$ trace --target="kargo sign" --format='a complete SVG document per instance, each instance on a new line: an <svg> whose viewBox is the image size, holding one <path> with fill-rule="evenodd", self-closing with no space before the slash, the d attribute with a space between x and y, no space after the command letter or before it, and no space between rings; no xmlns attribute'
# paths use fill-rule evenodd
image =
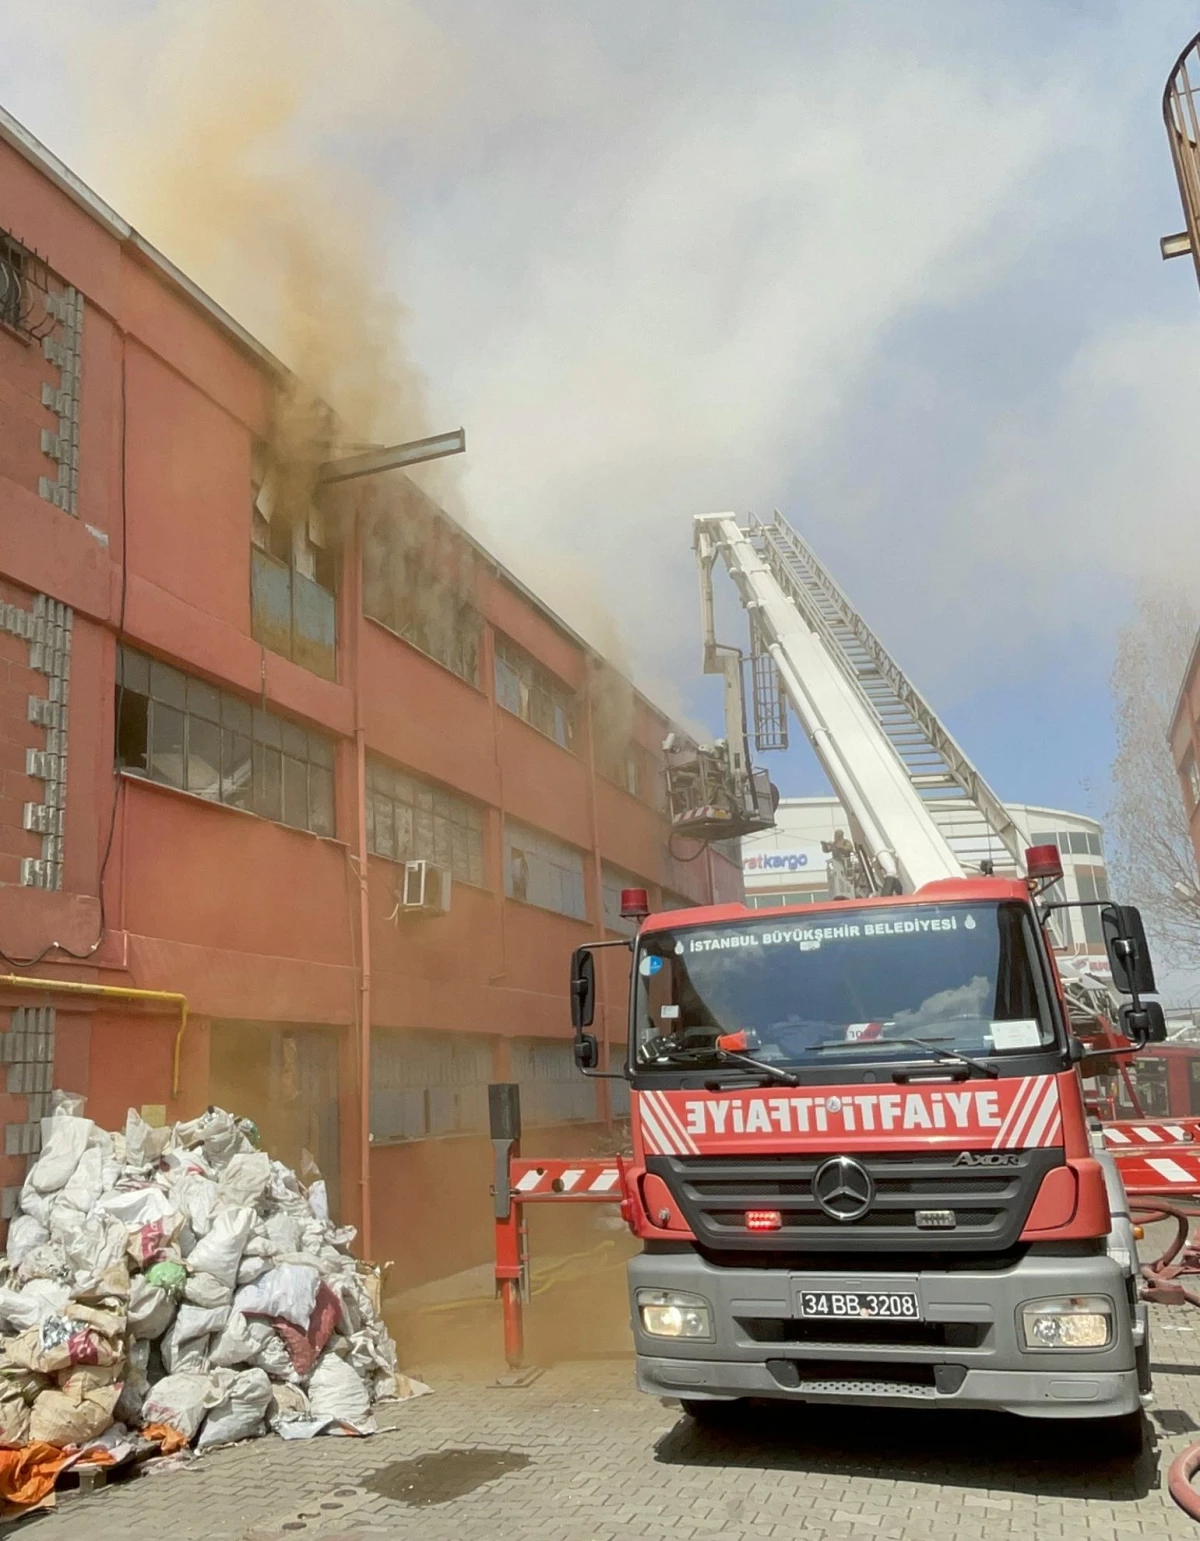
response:
<svg viewBox="0 0 1200 1541"><path fill-rule="evenodd" d="M736 1154L765 1148L781 1153L846 1149L862 1151L910 1148L916 1143L950 1145L966 1150L1005 1150L1054 1145L1062 1135L1057 1080L1052 1076L1000 1079L992 1084L872 1090L860 1084L846 1087L753 1090L721 1094L674 1090L635 1092L634 1105L646 1154L672 1155Z"/></svg>

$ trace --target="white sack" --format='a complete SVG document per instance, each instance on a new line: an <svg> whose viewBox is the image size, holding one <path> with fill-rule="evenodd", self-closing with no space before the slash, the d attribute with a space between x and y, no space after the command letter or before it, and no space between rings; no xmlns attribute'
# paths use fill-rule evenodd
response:
<svg viewBox="0 0 1200 1541"><path fill-rule="evenodd" d="M326 1182L322 1179L313 1183L309 1189L307 1197L310 1210L314 1218L323 1225L327 1225L330 1218Z"/></svg>
<svg viewBox="0 0 1200 1541"><path fill-rule="evenodd" d="M188 1258L189 1270L194 1274L207 1273L224 1286L231 1287L235 1284L243 1251L254 1227L255 1215L251 1208L231 1208L222 1210L214 1216L208 1233L200 1239ZM245 1158L235 1157L234 1162Z"/></svg>
<svg viewBox="0 0 1200 1541"><path fill-rule="evenodd" d="M237 1374L226 1371L214 1372L214 1378L221 1377L217 1385L227 1387L220 1399L211 1408L198 1442L199 1449L258 1436L264 1432L264 1420L271 1397L271 1384L263 1369L252 1368ZM224 1382L225 1375L230 1376L230 1382Z"/></svg>
<svg viewBox="0 0 1200 1541"><path fill-rule="evenodd" d="M313 1313L320 1277L316 1267L289 1263L273 1268L259 1279L239 1289L234 1299L234 1306L245 1315L285 1319L306 1332Z"/></svg>
<svg viewBox="0 0 1200 1541"><path fill-rule="evenodd" d="M162 1220L175 1213L175 1207L168 1196L157 1185L128 1190L117 1190L102 1194L95 1206L96 1210L119 1220L129 1229L135 1229L154 1221Z"/></svg>
<svg viewBox="0 0 1200 1541"><path fill-rule="evenodd" d="M33 1216L26 1214L17 1214L9 1224L6 1252L9 1263L15 1267L19 1265L33 1248L49 1240L49 1230Z"/></svg>
<svg viewBox="0 0 1200 1541"><path fill-rule="evenodd" d="M233 1311L226 1326L210 1347L209 1359L212 1366L230 1369L260 1363L260 1343L252 1333L245 1317L239 1312Z"/></svg>
<svg viewBox="0 0 1200 1541"><path fill-rule="evenodd" d="M138 1274L132 1279L128 1312L129 1329L135 1339L151 1340L159 1338L168 1330L175 1313L175 1303L166 1292L149 1284L144 1275Z"/></svg>
<svg viewBox="0 0 1200 1541"><path fill-rule="evenodd" d="M197 1171L186 1171L171 1184L171 1192L174 1202L185 1215L196 1238L204 1236L210 1228L218 1194L217 1184L209 1177Z"/></svg>
<svg viewBox="0 0 1200 1541"><path fill-rule="evenodd" d="M246 1254L243 1257L238 1269L237 1282L239 1286L251 1283L261 1277L272 1266L266 1258Z"/></svg>
<svg viewBox="0 0 1200 1541"><path fill-rule="evenodd" d="M96 1128L92 1120L80 1117L57 1115L42 1121L43 1146L38 1160L29 1173L29 1184L38 1192L44 1194L60 1191L71 1178Z"/></svg>
<svg viewBox="0 0 1200 1541"><path fill-rule="evenodd" d="M368 1388L356 1370L333 1352L326 1350L311 1375L308 1386L308 1394L313 1418L334 1420L345 1423L361 1433L374 1433L376 1426L370 1412L370 1394Z"/></svg>
<svg viewBox="0 0 1200 1541"><path fill-rule="evenodd" d="M152 1388L143 1406L141 1415L144 1424L162 1423L178 1431L190 1442L195 1436L203 1420L208 1407L219 1394L216 1384L210 1374L180 1373L166 1376Z"/></svg>
<svg viewBox="0 0 1200 1541"><path fill-rule="evenodd" d="M224 1284L211 1273L201 1272L189 1276L184 1288L183 1299L186 1303L208 1310L230 1305L233 1292L231 1286Z"/></svg>
<svg viewBox="0 0 1200 1541"><path fill-rule="evenodd" d="M255 1207L260 1204L271 1180L272 1170L270 1157L261 1151L233 1154L222 1172L218 1182L218 1202L232 1207Z"/></svg>
<svg viewBox="0 0 1200 1541"><path fill-rule="evenodd" d="M67 1204L79 1210L86 1218L104 1190L104 1155L100 1148L93 1146L83 1152L71 1176L61 1189L56 1204Z"/></svg>

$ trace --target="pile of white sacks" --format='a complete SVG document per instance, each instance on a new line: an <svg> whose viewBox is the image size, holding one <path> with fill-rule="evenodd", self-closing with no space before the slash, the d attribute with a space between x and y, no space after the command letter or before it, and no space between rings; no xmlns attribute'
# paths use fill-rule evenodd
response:
<svg viewBox="0 0 1200 1541"><path fill-rule="evenodd" d="M131 1109L123 1133L108 1133L80 1113L80 1099L65 1098L43 1125L43 1147L23 1186L19 1213L11 1222L0 1284L0 1443L80 1446L155 1426L201 1448L275 1431L287 1437L308 1437L323 1431L373 1433L373 1403L427 1389L396 1375L395 1351L379 1313L379 1277L347 1252L355 1232L331 1225L323 1181L303 1185L295 1173L258 1149L255 1127L219 1109L168 1128L153 1128Z"/></svg>

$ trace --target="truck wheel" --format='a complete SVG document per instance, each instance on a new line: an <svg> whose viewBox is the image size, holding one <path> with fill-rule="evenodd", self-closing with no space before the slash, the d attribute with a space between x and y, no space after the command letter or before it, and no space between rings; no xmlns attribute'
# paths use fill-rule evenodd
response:
<svg viewBox="0 0 1200 1541"><path fill-rule="evenodd" d="M681 1405L685 1414L703 1427L716 1428L725 1427L736 1420L742 1407L741 1399L721 1400L681 1399Z"/></svg>

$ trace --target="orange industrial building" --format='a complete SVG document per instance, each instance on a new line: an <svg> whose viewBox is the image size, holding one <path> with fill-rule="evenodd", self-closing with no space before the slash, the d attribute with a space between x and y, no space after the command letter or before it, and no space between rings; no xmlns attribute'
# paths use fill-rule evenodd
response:
<svg viewBox="0 0 1200 1541"><path fill-rule="evenodd" d="M169 1121L218 1102L258 1121L268 1147L294 1165L307 1149L330 1181L339 1217L363 1227L373 1255L396 1259L400 1283L480 1263L491 1247L486 1086L492 1079L522 1082L528 1147L566 1154L591 1148L620 1109L621 1082L585 1082L573 1069L565 995L568 954L579 942L620 931L618 889L641 883L659 907L741 898L740 862L713 848L687 863L668 854L660 745L671 724L399 471L329 491L325 518L288 525L265 490L263 449L283 371L260 345L11 119L0 113L0 1057L7 1066L2 1184L9 1214L55 1088L85 1093L89 1115L113 1128L130 1105ZM618 1057L624 1010L616 990L603 1028Z"/></svg>

